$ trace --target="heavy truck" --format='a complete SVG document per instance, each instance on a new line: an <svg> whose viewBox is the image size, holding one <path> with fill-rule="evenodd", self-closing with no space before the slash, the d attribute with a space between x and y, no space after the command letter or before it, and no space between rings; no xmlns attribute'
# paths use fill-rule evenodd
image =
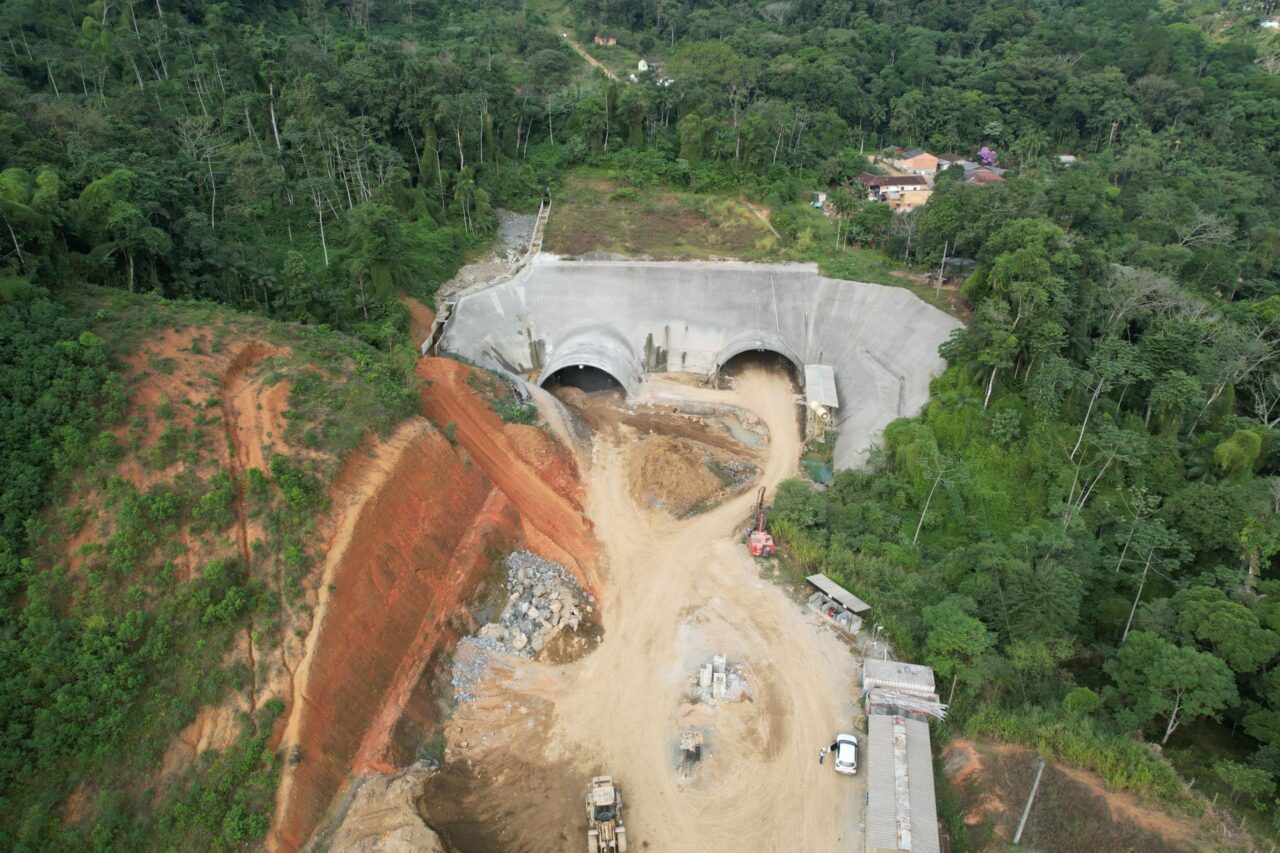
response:
<svg viewBox="0 0 1280 853"><path fill-rule="evenodd" d="M597 776L592 779L586 795L588 853L626 853L627 847L626 833L622 818L622 794L619 786L615 785L611 776Z"/></svg>

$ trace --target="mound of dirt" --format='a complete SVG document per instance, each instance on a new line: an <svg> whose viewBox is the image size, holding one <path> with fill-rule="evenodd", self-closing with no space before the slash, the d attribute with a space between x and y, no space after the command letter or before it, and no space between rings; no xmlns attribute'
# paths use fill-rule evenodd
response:
<svg viewBox="0 0 1280 853"><path fill-rule="evenodd" d="M581 485L574 480L550 481L527 464L517 444L530 441L518 428L511 431L467 380L474 369L450 359L428 358L418 361L417 375L431 384L422 391L423 412L445 429L452 423L457 443L468 451L475 463L520 512L529 549L573 569L587 588L595 592L600 586L594 569L596 546L590 523L582 516L583 496ZM566 453L557 465L572 465L572 457Z"/></svg>
<svg viewBox="0 0 1280 853"><path fill-rule="evenodd" d="M639 442L628 463L628 477L632 496L640 505L664 509L675 517L682 518L708 509L740 490L756 473L756 467L736 456L689 439L670 435L650 435Z"/></svg>
<svg viewBox="0 0 1280 853"><path fill-rule="evenodd" d="M1067 853L1105 850L1142 851L1191 851L1209 849L1249 849L1244 839L1238 844L1203 825L1193 817L1170 814L1127 793L1109 790L1101 779L1093 773L1052 763L1046 765L1036 799L1020 842L1028 848ZM1039 756L1035 750L1022 746L958 740L948 745L943 754L945 776L959 794L969 850L1002 851L1011 842L1036 773Z"/></svg>
<svg viewBox="0 0 1280 853"><path fill-rule="evenodd" d="M589 433L607 434L616 429L622 418L624 402L620 392L599 392L591 394L572 386L558 385L551 390L552 395L561 401L581 423Z"/></svg>
<svg viewBox="0 0 1280 853"><path fill-rule="evenodd" d="M641 441L629 461L629 481L632 495L641 505L660 506L678 517L683 516L696 506L704 506L721 488L721 482L705 463L706 455L693 443L678 438L665 436L652 436Z"/></svg>

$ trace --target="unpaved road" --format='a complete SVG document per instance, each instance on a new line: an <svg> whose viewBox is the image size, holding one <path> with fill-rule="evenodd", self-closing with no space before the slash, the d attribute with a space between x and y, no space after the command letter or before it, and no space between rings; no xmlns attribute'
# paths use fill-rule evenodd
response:
<svg viewBox="0 0 1280 853"><path fill-rule="evenodd" d="M588 508L604 553L603 616L606 636L595 652L561 667L515 660L495 669L493 691L460 709L451 735L450 762L478 768L488 786L501 785L482 802L502 805L500 849L555 851L578 848L586 831L581 796L591 775L610 772L624 788L629 839L633 848L661 851L843 851L860 845L864 780L840 776L818 762L818 750L852 722L858 666L848 647L819 626L816 618L764 578L740 541L754 494L742 495L705 514L684 521L637 506L627 487L627 458L633 443L625 431L598 437L589 479ZM661 381L645 381L644 396L652 402L679 397L739 406L761 417L772 435L761 482L771 488L795 471L801 443L789 381L781 375L750 371L739 378L735 391L716 391ZM718 651L748 667L752 701L708 706L682 703L682 692L698 668ZM676 771L676 745L681 727L692 723L710 727L704 761L686 781Z"/></svg>
<svg viewBox="0 0 1280 853"><path fill-rule="evenodd" d="M571 38L564 36L565 40L574 51L580 55L583 59L606 75L609 80L617 82L619 78L615 73L594 57L579 43Z"/></svg>

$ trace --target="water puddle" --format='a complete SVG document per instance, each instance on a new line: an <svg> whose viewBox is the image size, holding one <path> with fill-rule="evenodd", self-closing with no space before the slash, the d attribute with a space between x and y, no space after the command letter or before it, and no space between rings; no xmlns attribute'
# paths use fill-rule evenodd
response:
<svg viewBox="0 0 1280 853"><path fill-rule="evenodd" d="M752 447L762 447L765 443L765 438L756 432L745 428L738 419L730 415L722 415L715 420L725 427L735 440Z"/></svg>

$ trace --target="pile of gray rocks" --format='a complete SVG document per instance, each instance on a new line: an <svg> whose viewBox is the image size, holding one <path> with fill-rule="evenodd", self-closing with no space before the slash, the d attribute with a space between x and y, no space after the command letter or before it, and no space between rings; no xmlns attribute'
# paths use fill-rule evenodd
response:
<svg viewBox="0 0 1280 853"><path fill-rule="evenodd" d="M576 631L586 616L594 611L595 597L586 593L566 568L527 551L515 551L506 558L508 599L497 621L485 625L478 633L478 639L492 643L494 649L529 656L539 652L555 632L566 629Z"/></svg>

